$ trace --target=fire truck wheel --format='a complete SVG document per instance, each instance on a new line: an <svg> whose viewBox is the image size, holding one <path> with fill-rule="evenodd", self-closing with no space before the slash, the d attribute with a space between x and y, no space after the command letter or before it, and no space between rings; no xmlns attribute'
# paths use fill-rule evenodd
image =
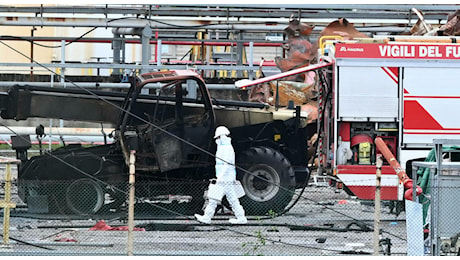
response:
<svg viewBox="0 0 460 260"><path fill-rule="evenodd" d="M89 179L78 179L71 183L67 189L65 196L68 208L74 213L81 215L89 214L93 214L100 210L104 203L104 193L100 185L93 180Z"/></svg>
<svg viewBox="0 0 460 260"><path fill-rule="evenodd" d="M271 211L275 213L279 213L283 211L292 199L295 189L295 174L288 160L280 153L273 149L265 147L253 147L237 155L237 177L241 182L244 188L246 195L239 199L247 215L265 215Z"/></svg>

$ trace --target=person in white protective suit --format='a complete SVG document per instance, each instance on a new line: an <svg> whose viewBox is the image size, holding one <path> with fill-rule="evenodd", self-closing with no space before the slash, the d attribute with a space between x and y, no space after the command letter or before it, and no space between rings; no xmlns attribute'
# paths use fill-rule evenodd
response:
<svg viewBox="0 0 460 260"><path fill-rule="evenodd" d="M228 135L230 134L229 130L224 126L220 126L216 128L214 137L217 145L215 170L216 172L216 179L211 180L207 195L208 199L208 203L204 211L204 215L194 214L198 221L209 224L211 222L211 218L214 216L216 207L225 195L236 217L228 220L233 224L247 224L247 219L245 216L245 212L239 201L239 198L245 195L240 182L236 180L235 159L235 155L233 147L231 143L231 139Z"/></svg>

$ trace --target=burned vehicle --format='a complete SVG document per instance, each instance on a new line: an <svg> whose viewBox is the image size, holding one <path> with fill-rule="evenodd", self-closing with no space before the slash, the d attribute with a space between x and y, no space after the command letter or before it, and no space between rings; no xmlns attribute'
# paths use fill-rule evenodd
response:
<svg viewBox="0 0 460 260"><path fill-rule="evenodd" d="M25 120L29 118L49 118L110 124L114 127L112 143L87 147L76 144L69 145L29 158L30 136L12 135L13 147L21 162L18 172L19 197L27 204L29 210L40 213L61 213L82 215L101 214L105 212L121 212L125 211L128 179L129 154L135 150L136 208L147 207L166 214L169 210L168 204L175 204L182 210L174 212L192 214L200 211L204 201L204 193L211 179L215 176L214 167L215 144L213 138L213 132L218 125L225 125L230 129L236 154L237 178L242 182L246 195L240 200L248 215L263 215L270 211L282 212L292 200L295 189L306 184L310 174L307 165L307 126L299 108L289 109L279 109L260 103L213 99L202 78L196 72L189 70L179 70L146 73L132 78L130 90L124 92L100 91L71 87L63 89L44 87L14 85L5 93L0 94L1 117L5 119ZM151 85L150 93L141 90Z"/></svg>

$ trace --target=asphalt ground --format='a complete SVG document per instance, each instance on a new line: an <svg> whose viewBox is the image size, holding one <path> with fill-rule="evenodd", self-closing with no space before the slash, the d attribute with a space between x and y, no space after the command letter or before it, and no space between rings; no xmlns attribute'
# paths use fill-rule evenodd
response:
<svg viewBox="0 0 460 260"><path fill-rule="evenodd" d="M373 202L364 202L346 194L343 190L337 191L330 187L309 185L296 203L286 214L273 218L266 216L248 216L248 225L231 225L228 220L232 213L227 209L218 212L210 225L197 222L192 216L181 216L169 218L152 216L147 219L135 220L135 227L146 231L134 231L131 238L123 228L127 226L126 219L116 216L111 219L104 219L108 226L122 230L89 230L102 219L75 219L70 216L62 218L15 214L21 211L19 206L12 214L9 231L10 242L0 248L0 256L41 256L51 255L62 256L87 255L110 256L142 255L171 256L241 256L252 255L275 256L335 256L374 255L374 225L375 215ZM405 211L397 215L383 204L378 219L381 245L377 255L406 255L407 251Z"/></svg>

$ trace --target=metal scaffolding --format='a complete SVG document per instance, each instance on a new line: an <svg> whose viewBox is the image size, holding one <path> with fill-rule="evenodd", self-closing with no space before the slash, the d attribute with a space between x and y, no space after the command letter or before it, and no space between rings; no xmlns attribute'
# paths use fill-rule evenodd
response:
<svg viewBox="0 0 460 260"><path fill-rule="evenodd" d="M295 19L314 26L311 36L312 42L330 22L344 17L352 22L357 30L371 36L379 34L399 34L408 32L418 19L412 8L422 11L426 22L435 26L445 23L448 15L456 11L460 5L452 4L438 5L418 4L414 5L404 4L399 5L373 4L295 4L288 5L274 4L256 5L229 4L210 5L198 4L152 5L104 4L75 6L65 5L37 5L19 6L10 5L0 6L0 29L13 26L39 28L51 27L84 28L103 28L111 30L113 37L106 38L81 36L77 38L66 36L59 37L55 35L43 36L18 36L1 34L0 42L23 41L35 44L45 42L62 42L62 45L75 42L86 43L109 43L114 51L110 62L78 62L70 63L64 59L44 64L38 64L31 59L30 63L22 63L0 62L0 67L23 67L28 68L41 67L61 69L84 68L111 69L115 75L121 75L124 70L138 70L142 72L150 70L194 68L203 71L227 70L240 72L247 71L250 78L258 69L253 57L254 48L263 47L280 47L286 42L283 37L267 41L267 34L282 35L290 20ZM190 63L172 63L160 56L163 45L190 45L195 50L200 51L198 58ZM206 47L221 46L232 49L233 56L230 63L219 64L205 51ZM130 64L123 59L127 44L141 44L142 56L140 63ZM249 55L243 52L249 47ZM196 36L199 32L204 34L200 37Z"/></svg>

